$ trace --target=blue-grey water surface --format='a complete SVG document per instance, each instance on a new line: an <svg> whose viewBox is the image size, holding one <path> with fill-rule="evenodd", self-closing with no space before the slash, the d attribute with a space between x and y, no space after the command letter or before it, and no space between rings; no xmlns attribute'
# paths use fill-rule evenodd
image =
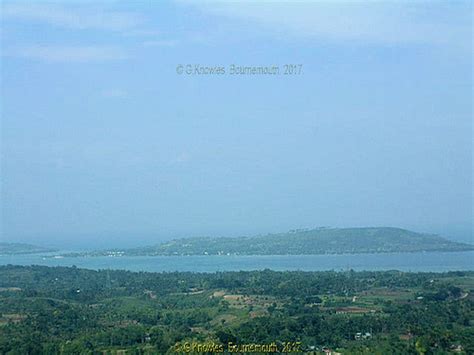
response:
<svg viewBox="0 0 474 355"><path fill-rule="evenodd" d="M429 271L438 272L460 270L474 270L474 251L467 252L437 252L368 254L320 255L241 256L178 256L102 257L54 258L46 257L42 254L0 256L0 265L10 264L23 265L70 266L74 265L78 267L92 269L121 269L133 271L148 271L152 272L177 271L209 272L271 269L280 271L287 270L319 271L326 270L390 270L413 271Z"/></svg>

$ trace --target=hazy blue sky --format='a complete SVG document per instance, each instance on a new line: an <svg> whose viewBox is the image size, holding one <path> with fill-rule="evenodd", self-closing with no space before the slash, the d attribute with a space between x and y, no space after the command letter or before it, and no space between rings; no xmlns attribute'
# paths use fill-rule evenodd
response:
<svg viewBox="0 0 474 355"><path fill-rule="evenodd" d="M472 2L344 2L292 3L263 2L217 3L202 1L150 2L83 2L72 4L2 1L2 94L1 175L2 239L62 245L123 245L142 244L178 236L253 234L316 226L397 226L467 239L472 238ZM303 74L292 76L177 75L176 67L181 64L212 66L261 66L303 64Z"/></svg>

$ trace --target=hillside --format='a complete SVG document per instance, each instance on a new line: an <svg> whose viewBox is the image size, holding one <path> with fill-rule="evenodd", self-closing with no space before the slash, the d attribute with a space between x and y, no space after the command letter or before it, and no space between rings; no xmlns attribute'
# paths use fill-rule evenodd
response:
<svg viewBox="0 0 474 355"><path fill-rule="evenodd" d="M122 270L90 270L72 267L18 266L0 266L0 354L214 354L258 354L254 351L236 350L228 344L278 344L274 353L324 354L323 349L332 348L343 354L417 354L422 341L432 347L424 354L474 354L473 323L473 305L474 272L426 273L405 273L396 271L374 272L311 272L253 271L210 273L175 272L166 273L133 272ZM213 344L221 351L179 351L186 345ZM291 342L292 351L285 350L285 343Z"/></svg>
<svg viewBox="0 0 474 355"><path fill-rule="evenodd" d="M450 241L439 236L435 235L422 234L398 228L381 227L377 228L321 228L310 230L300 230L283 233L251 237L215 238L206 237L177 239L154 246L137 248L119 251L112 251L96 252L92 255L117 255L122 256L155 255L289 255L332 254L354 253L418 252L423 251L459 251L474 250L474 246L467 244Z"/></svg>

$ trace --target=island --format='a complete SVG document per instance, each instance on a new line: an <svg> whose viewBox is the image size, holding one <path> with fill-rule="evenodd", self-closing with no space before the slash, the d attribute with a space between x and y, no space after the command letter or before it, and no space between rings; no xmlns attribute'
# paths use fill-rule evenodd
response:
<svg viewBox="0 0 474 355"><path fill-rule="evenodd" d="M323 228L294 230L284 233L272 234L249 237L201 237L176 239L152 246L127 249L114 249L80 253L70 253L62 255L67 257L90 256L170 256L177 255L181 256L192 255L301 255L344 254L426 252L440 251L445 252L474 250L474 245L452 241L436 235L419 233L399 228L387 227L345 228Z"/></svg>
<svg viewBox="0 0 474 355"><path fill-rule="evenodd" d="M28 254L43 253L56 252L57 249L48 248L30 244L22 243L18 243L0 242L0 255L11 255Z"/></svg>

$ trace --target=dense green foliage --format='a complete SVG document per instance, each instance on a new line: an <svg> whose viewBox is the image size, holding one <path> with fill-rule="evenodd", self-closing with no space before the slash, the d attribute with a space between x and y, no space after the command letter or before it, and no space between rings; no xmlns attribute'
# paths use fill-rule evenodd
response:
<svg viewBox="0 0 474 355"><path fill-rule="evenodd" d="M0 354L84 354L107 353L154 354L172 352L177 343L192 342L226 344L230 341L242 344L299 341L305 351L320 352L323 347L335 349L342 353L419 354L447 353L454 350L464 353L474 353L473 300L474 272L427 273L377 272L277 272L272 271L230 272L206 274L194 273L153 273L104 270L97 271L74 268L29 266L0 266Z"/></svg>
<svg viewBox="0 0 474 355"><path fill-rule="evenodd" d="M188 238L174 240L155 246L123 250L115 250L85 253L92 256L115 255L231 255L237 254L242 255L302 255L354 253L414 252L425 251L455 251L474 250L474 246L466 244L450 241L435 235L422 234L402 229L385 227L381 228L322 228L310 230L299 230L283 233L252 237L218 238ZM85 254L83 253L67 254L67 256L80 256Z"/></svg>
<svg viewBox="0 0 474 355"><path fill-rule="evenodd" d="M0 242L0 255L10 255L23 254L42 253L58 251L55 249L51 249L29 244L21 243L14 243Z"/></svg>

